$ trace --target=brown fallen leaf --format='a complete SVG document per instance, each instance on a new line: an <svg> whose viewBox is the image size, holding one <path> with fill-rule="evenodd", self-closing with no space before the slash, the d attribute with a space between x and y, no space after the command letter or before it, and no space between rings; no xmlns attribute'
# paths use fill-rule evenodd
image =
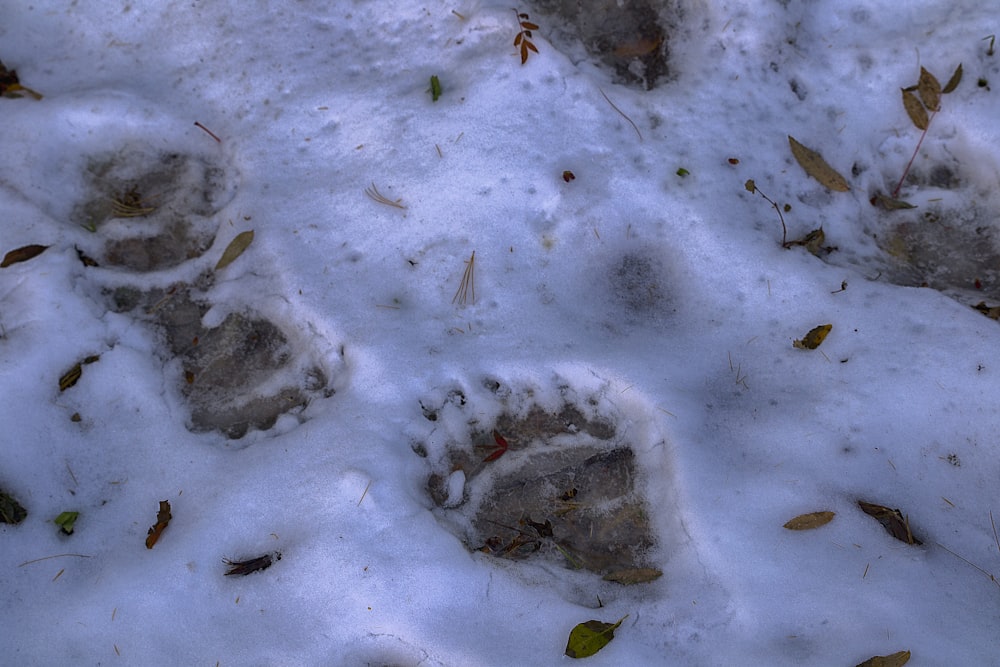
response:
<svg viewBox="0 0 1000 667"><path fill-rule="evenodd" d="M276 552L272 558L272 554L265 554L261 556L243 561L232 561L228 559L222 560L229 568L225 575L227 576L236 575L245 576L257 571L261 571L268 568L272 565L274 560L281 560L281 552Z"/></svg>
<svg viewBox="0 0 1000 667"><path fill-rule="evenodd" d="M996 306L988 306L985 302L982 301L973 307L973 308L991 319L1000 320L1000 305Z"/></svg>
<svg viewBox="0 0 1000 667"><path fill-rule="evenodd" d="M97 267L100 265L95 260L88 256L79 248L75 247L78 257L82 264L86 267Z"/></svg>
<svg viewBox="0 0 1000 667"><path fill-rule="evenodd" d="M820 154L806 147L789 135L788 138L791 150L793 155L809 176L814 178L827 188L835 191L844 192L851 190L845 179L825 161Z"/></svg>
<svg viewBox="0 0 1000 667"><path fill-rule="evenodd" d="M916 127L921 130L927 130L929 123L929 118L926 110L923 104L911 90L907 89L902 89L902 99L903 105L909 117Z"/></svg>
<svg viewBox="0 0 1000 667"><path fill-rule="evenodd" d="M149 528L148 535L145 542L147 549L152 549L164 530L168 525L172 517L170 511L171 509L169 501L159 501L159 509L157 515L157 520L155 524Z"/></svg>
<svg viewBox="0 0 1000 667"><path fill-rule="evenodd" d="M237 235L229 244L223 253L215 267L216 272L225 268L237 259L247 248L252 242L254 238L254 230L248 230Z"/></svg>
<svg viewBox="0 0 1000 667"><path fill-rule="evenodd" d="M916 206L905 201L892 198L879 192L875 194L872 201L873 205L880 207L887 211L896 210L909 209L916 208Z"/></svg>
<svg viewBox="0 0 1000 667"><path fill-rule="evenodd" d="M27 261L39 255L46 250L49 246L32 244L7 252L0 264L0 268L5 268L16 263Z"/></svg>
<svg viewBox="0 0 1000 667"><path fill-rule="evenodd" d="M942 94L948 94L954 91L961 81L963 73L961 62L950 79L942 90Z"/></svg>
<svg viewBox="0 0 1000 667"><path fill-rule="evenodd" d="M832 329L832 324L826 324L815 327L811 330L800 340L793 341L793 347L800 349L815 349L820 346Z"/></svg>
<svg viewBox="0 0 1000 667"><path fill-rule="evenodd" d="M941 86L936 77L922 66L917 86L917 90L924 105L929 111L938 111L940 107Z"/></svg>
<svg viewBox="0 0 1000 667"><path fill-rule="evenodd" d="M909 651L901 651L887 656L875 656L857 665L856 667L901 667L907 663L911 655Z"/></svg>
<svg viewBox="0 0 1000 667"><path fill-rule="evenodd" d="M879 521L887 532L893 537L910 545L920 545L923 543L913 535L908 522L908 518L903 515L899 509L894 509L858 500L858 504L862 511Z"/></svg>
<svg viewBox="0 0 1000 667"><path fill-rule="evenodd" d="M784 247L789 248L795 246L803 246L812 254L819 257L821 252L834 250L834 248L828 248L823 246L825 239L825 233L822 228L810 231L804 238L785 242Z"/></svg>
<svg viewBox="0 0 1000 667"><path fill-rule="evenodd" d="M662 571L654 568L635 568L615 571L604 576L603 580L618 583L625 585L630 585L650 582L655 580L662 576Z"/></svg>
<svg viewBox="0 0 1000 667"><path fill-rule="evenodd" d="M18 76L15 70L8 70L0 61L0 96L11 98L17 98L22 97L20 93L22 91L37 100L42 99L42 95L20 84Z"/></svg>
<svg viewBox="0 0 1000 667"><path fill-rule="evenodd" d="M835 513L831 511L818 511L797 516L791 519L782 526L790 530L808 530L817 528L827 524L834 518Z"/></svg>

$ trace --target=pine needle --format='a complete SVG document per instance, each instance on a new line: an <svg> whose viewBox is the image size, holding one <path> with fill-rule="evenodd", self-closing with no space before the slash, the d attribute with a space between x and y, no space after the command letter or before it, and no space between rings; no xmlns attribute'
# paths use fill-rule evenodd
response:
<svg viewBox="0 0 1000 667"><path fill-rule="evenodd" d="M405 210L407 207L401 204L402 199L391 200L380 193L373 182L370 187L364 190L365 194L372 200L382 204L396 208Z"/></svg>
<svg viewBox="0 0 1000 667"><path fill-rule="evenodd" d="M452 302L453 304L457 302L461 305L467 305L471 293L471 302L475 304L474 268L475 270L475 251L473 251L470 257L466 262L466 265L460 285L453 298Z"/></svg>

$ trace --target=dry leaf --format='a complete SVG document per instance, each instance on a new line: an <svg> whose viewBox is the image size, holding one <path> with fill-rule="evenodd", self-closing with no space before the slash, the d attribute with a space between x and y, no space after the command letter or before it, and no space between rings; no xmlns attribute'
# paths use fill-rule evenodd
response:
<svg viewBox="0 0 1000 667"><path fill-rule="evenodd" d="M909 651L901 651L887 656L875 656L857 665L856 667L901 667L909 661L911 655Z"/></svg>
<svg viewBox="0 0 1000 667"><path fill-rule="evenodd" d="M881 193L876 193L873 204L889 211L894 210L909 209L916 208L916 206L905 201L892 198Z"/></svg>
<svg viewBox="0 0 1000 667"><path fill-rule="evenodd" d="M810 231L806 236L801 239L785 242L784 247L803 246L813 255L819 256L821 251L825 250L830 251L834 248L824 248L823 244L825 241L825 233L822 228Z"/></svg>
<svg viewBox="0 0 1000 667"><path fill-rule="evenodd" d="M26 509L22 506L11 496L0 490L0 523L16 524L25 519L27 515Z"/></svg>
<svg viewBox="0 0 1000 667"><path fill-rule="evenodd" d="M78 257L82 263L86 267L98 267L99 265L95 260L88 256L81 250L77 247L75 247Z"/></svg>
<svg viewBox="0 0 1000 667"><path fill-rule="evenodd" d="M614 637L614 631L620 626L627 616L612 624L594 620L581 623L574 627L570 634L565 652L568 657L577 659L592 656L605 647Z"/></svg>
<svg viewBox="0 0 1000 667"><path fill-rule="evenodd" d="M917 89L921 99L928 110L933 111L939 110L941 90L940 84L934 75L929 72L925 68L921 67L921 71Z"/></svg>
<svg viewBox="0 0 1000 667"><path fill-rule="evenodd" d="M603 576L603 580L628 585L651 582L662 576L662 571L654 568L636 568L616 571Z"/></svg>
<svg viewBox="0 0 1000 667"><path fill-rule="evenodd" d="M788 136L792 154L807 173L826 187L834 191L845 192L851 190L846 180L825 161L819 153L811 150L800 143L792 137Z"/></svg>
<svg viewBox="0 0 1000 667"><path fill-rule="evenodd" d="M929 124L929 120L927 112L920 100L910 90L902 89L902 99L904 107L911 120L918 129L922 130L926 130Z"/></svg>
<svg viewBox="0 0 1000 667"><path fill-rule="evenodd" d="M215 267L216 271L224 269L240 256L252 242L254 238L254 230L248 230L237 235L228 245Z"/></svg>
<svg viewBox="0 0 1000 667"><path fill-rule="evenodd" d="M80 362L76 363L73 367L61 376L59 380L59 388L61 392L66 390L76 384L82 375L82 365L94 363L100 359L100 355L92 355L85 358Z"/></svg>
<svg viewBox="0 0 1000 667"><path fill-rule="evenodd" d="M42 95L20 84L17 74L15 70L8 70L0 61L0 96L15 98L21 97L21 92L26 93L36 100L42 99Z"/></svg>
<svg viewBox="0 0 1000 667"><path fill-rule="evenodd" d="M222 560L229 568L225 575L227 576L236 575L245 576L268 568L272 565L274 560L281 560L281 552L275 552L273 559L271 554L267 554L254 558L243 561L232 561L228 559Z"/></svg>
<svg viewBox="0 0 1000 667"><path fill-rule="evenodd" d="M921 541L914 537L908 522L908 517L904 517L900 510L858 500L859 507L867 514L878 520L889 534L899 540L911 545L922 545Z"/></svg>
<svg viewBox="0 0 1000 667"><path fill-rule="evenodd" d="M808 530L817 528L827 524L834 518L835 513L831 511L819 511L797 516L785 523L783 527L790 530Z"/></svg>
<svg viewBox="0 0 1000 667"><path fill-rule="evenodd" d="M155 524L149 528L145 544L147 549L152 549L171 519L172 518L170 505L168 501L160 501L157 516L157 520Z"/></svg>
<svg viewBox="0 0 1000 667"><path fill-rule="evenodd" d="M942 94L947 94L953 92L959 84L962 78L963 73L962 64L959 64L952 76L947 83L942 91Z"/></svg>
<svg viewBox="0 0 1000 667"><path fill-rule="evenodd" d="M973 308L990 318L996 320L1000 320L1000 306L988 306L983 300L979 303L972 307Z"/></svg>
<svg viewBox="0 0 1000 667"><path fill-rule="evenodd" d="M815 327L811 330L800 340L793 341L793 347L800 349L815 349L819 347L832 329L832 324L826 324Z"/></svg>
<svg viewBox="0 0 1000 667"><path fill-rule="evenodd" d="M28 245L8 252L0 264L0 268L5 268L13 264L29 260L37 256L46 250L50 246L38 245Z"/></svg>

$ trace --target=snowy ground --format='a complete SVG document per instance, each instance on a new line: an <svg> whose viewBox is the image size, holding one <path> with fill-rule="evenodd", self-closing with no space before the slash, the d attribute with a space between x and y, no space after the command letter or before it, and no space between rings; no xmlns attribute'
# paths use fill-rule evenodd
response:
<svg viewBox="0 0 1000 667"><path fill-rule="evenodd" d="M39 243L44 253L0 269L0 487L29 511L21 524L0 526L1 661L21 665L562 665L569 632L578 622L627 618L591 665L854 665L872 656L911 651L910 665L1000 665L1000 549L990 517L1000 518L999 324L969 306L1000 304L997 92L1000 56L989 53L997 15L987 2L739 1L600 4L567 19L551 2L519 7L538 27L525 65L513 45L518 19L506 4L357 2L30 3L0 0L0 60L43 98L0 99L0 253ZM619 566L573 570L567 536L525 532L545 548L516 560L477 551L475 506L545 461L582 451L627 452L621 492L655 542L626 554L661 578L626 586L601 579ZM899 196L918 208L885 212L868 201L894 189L920 137L899 99L925 66L943 85L960 62L965 78L941 103ZM851 184L849 192L832 192L806 173L789 152L788 134L817 152ZM899 508L922 546L894 539L857 501ZM829 250L782 249L779 213L744 184L750 180L782 209L790 241L822 227ZM586 504L600 483L571 503L569 490L552 488L553 520L623 505ZM630 15L656 19L668 40L629 35L614 22ZM227 577L224 562L281 552L269 569ZM818 510L837 513L828 525L800 532L782 528L793 517ZM252 229L253 242L229 267L215 268L230 240ZM151 550L143 544L163 499L173 518ZM810 329L829 322L833 331L814 351L793 347ZM529 435L530 414L575 414ZM72 536L61 535L52 520L62 511L79 511ZM492 430L509 437L510 450L491 458ZM459 290L473 250L475 294ZM372 185L403 209L366 197Z"/></svg>

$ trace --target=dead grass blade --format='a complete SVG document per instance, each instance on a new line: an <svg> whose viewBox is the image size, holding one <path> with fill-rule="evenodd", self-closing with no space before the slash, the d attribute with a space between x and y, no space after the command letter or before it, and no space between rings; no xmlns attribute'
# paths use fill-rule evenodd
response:
<svg viewBox="0 0 1000 667"><path fill-rule="evenodd" d="M390 200L379 192L373 181L370 187L365 189L364 191L367 196L374 201L388 206L404 210L407 208L401 204L402 199Z"/></svg>
<svg viewBox="0 0 1000 667"><path fill-rule="evenodd" d="M622 116L633 128L636 132L641 142L643 140L641 133L635 123L620 109L613 103L603 91L599 87L599 90L604 98L612 108Z"/></svg>
<svg viewBox="0 0 1000 667"><path fill-rule="evenodd" d="M475 290L474 281L475 259L475 251L473 251L469 259L465 263L466 265L460 285L453 298L452 303L457 303L461 305L466 305L469 301L471 293L471 302L475 304Z"/></svg>

